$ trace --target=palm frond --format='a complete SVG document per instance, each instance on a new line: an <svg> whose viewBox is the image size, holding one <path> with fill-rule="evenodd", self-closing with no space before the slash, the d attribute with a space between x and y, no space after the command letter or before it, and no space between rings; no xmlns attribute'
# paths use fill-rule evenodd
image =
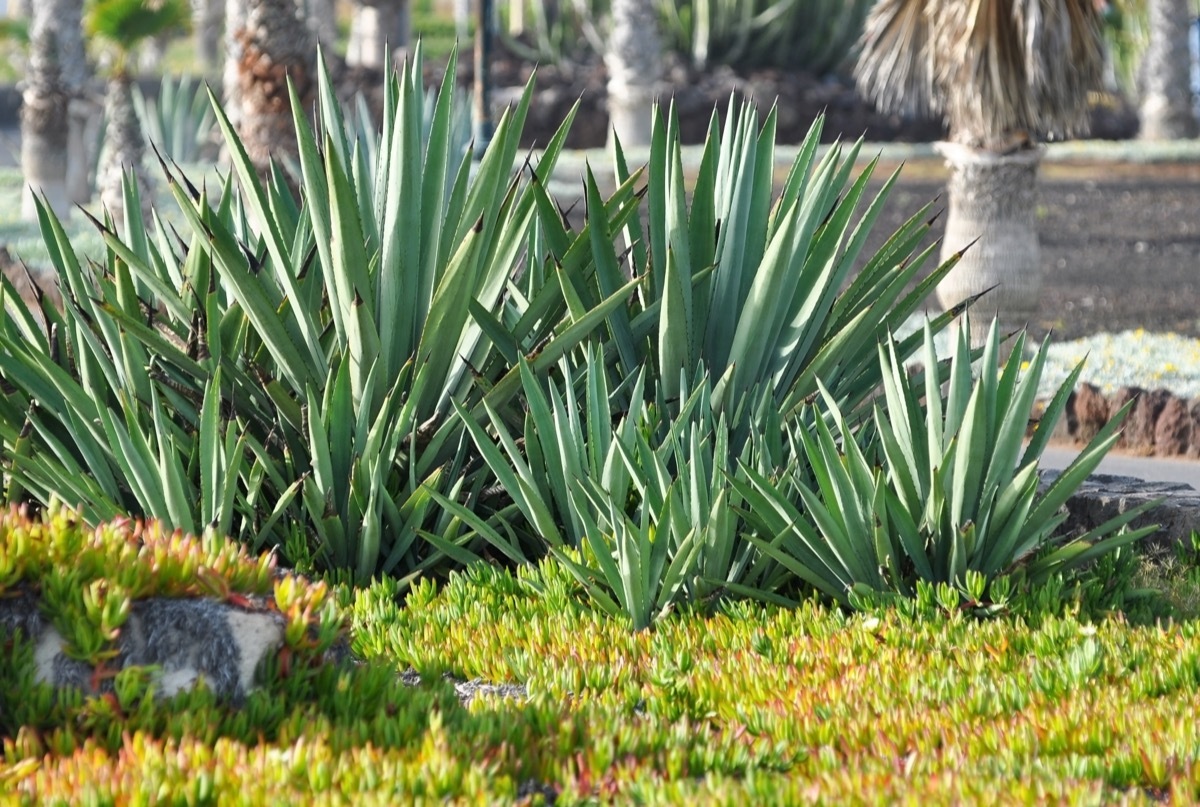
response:
<svg viewBox="0 0 1200 807"><path fill-rule="evenodd" d="M89 32L127 51L134 49L140 42L163 34L180 33L187 31L190 24L190 6L183 0L161 0L155 3L147 3L142 0L97 0L90 8L86 23Z"/></svg>
<svg viewBox="0 0 1200 807"><path fill-rule="evenodd" d="M874 102L881 111L894 114L923 116L940 111L932 80L933 55L930 50L931 24L928 0L881 0L872 10L865 23L860 56L855 72L859 92Z"/></svg>
<svg viewBox="0 0 1200 807"><path fill-rule="evenodd" d="M1007 141L1010 134L1024 131L1034 138L1074 136L1085 126L1087 93L1100 84L1103 65L1102 19L1089 0L881 0L868 20L856 73L860 90L885 111L907 113L938 112L950 124L952 139L979 147Z"/></svg>

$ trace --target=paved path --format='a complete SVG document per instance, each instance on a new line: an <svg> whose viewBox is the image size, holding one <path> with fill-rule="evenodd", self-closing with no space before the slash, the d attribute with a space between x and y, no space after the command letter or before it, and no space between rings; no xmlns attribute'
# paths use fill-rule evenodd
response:
<svg viewBox="0 0 1200 807"><path fill-rule="evenodd" d="M1149 481L1186 483L1200 492L1200 461L1184 459L1159 457L1143 457L1122 453L1110 452L1101 463L1097 473L1111 475L1133 477ZM1065 468L1078 453L1078 449L1059 444L1049 446L1043 455L1040 467L1059 470Z"/></svg>

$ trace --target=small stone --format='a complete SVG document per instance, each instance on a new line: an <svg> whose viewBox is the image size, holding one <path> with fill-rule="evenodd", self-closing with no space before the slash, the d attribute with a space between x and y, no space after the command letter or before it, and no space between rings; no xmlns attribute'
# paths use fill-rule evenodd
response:
<svg viewBox="0 0 1200 807"><path fill-rule="evenodd" d="M1088 383L1081 383L1071 395L1066 406L1068 428L1075 439L1085 443L1089 442L1110 418L1110 404L1098 387Z"/></svg>
<svg viewBox="0 0 1200 807"><path fill-rule="evenodd" d="M1191 442L1193 429L1193 421L1186 402L1173 394L1166 402L1157 419L1154 434L1154 450L1157 455L1178 455L1186 453Z"/></svg>

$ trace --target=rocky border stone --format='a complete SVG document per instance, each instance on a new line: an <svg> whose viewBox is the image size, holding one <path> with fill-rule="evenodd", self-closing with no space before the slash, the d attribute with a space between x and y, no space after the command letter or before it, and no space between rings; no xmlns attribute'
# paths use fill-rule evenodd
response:
<svg viewBox="0 0 1200 807"><path fill-rule="evenodd" d="M1188 399L1161 388L1149 390L1138 387L1123 387L1106 396L1095 384L1081 383L1068 397L1064 415L1060 420L1053 435L1054 439L1082 444L1089 442L1114 412L1131 400L1133 404L1124 424L1122 437L1116 446L1121 450L1140 455L1200 458L1200 396Z"/></svg>
<svg viewBox="0 0 1200 807"><path fill-rule="evenodd" d="M33 644L35 680L58 687L75 686L86 692L111 692L114 673L130 666L153 667L159 697L169 697L180 691L192 689L201 678L216 695L239 702L253 688L255 672L262 659L283 647L285 620L278 611L241 607L209 599L153 597L134 601L116 643L117 655L101 669L67 655L65 638L41 612L37 595L26 590L0 600L0 647L17 632Z"/></svg>
<svg viewBox="0 0 1200 807"><path fill-rule="evenodd" d="M1133 477L1099 474L1093 474L1085 480L1067 502L1068 519L1060 529L1075 533L1083 533L1134 507L1161 498L1161 503L1135 519L1129 525L1130 530L1157 523L1160 529L1143 539L1142 548L1152 552L1172 550L1178 543L1188 541L1193 530L1200 530L1200 493L1188 484L1148 481ZM1061 472L1044 469L1041 473L1040 488L1043 492Z"/></svg>
<svg viewBox="0 0 1200 807"><path fill-rule="evenodd" d="M157 697L166 698L191 689L201 680L219 697L239 704L254 687L257 668L267 656L284 648L285 617L269 606L267 597L244 596L238 605L207 598L179 598L157 597L135 600L116 643L117 655L98 668L67 654L65 639L42 611L37 593L22 587L0 598L0 651L11 652L11 640L16 634L33 644L34 680L57 688L74 687L91 694L112 692L114 674L129 666L152 667ZM466 682L448 674L443 677L452 683L464 708L481 695L524 701L530 696L523 684L489 682L478 678ZM357 663L350 654L348 639L343 636L323 655L328 664ZM406 686L419 686L422 682L420 674L411 669L398 674Z"/></svg>

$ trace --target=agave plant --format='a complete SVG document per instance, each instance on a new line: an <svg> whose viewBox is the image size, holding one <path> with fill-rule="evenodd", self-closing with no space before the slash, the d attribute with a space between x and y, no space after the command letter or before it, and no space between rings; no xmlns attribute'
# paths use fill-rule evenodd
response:
<svg viewBox="0 0 1200 807"><path fill-rule="evenodd" d="M879 362L884 371L883 400L874 402L873 421L878 450L855 439L831 394L822 388L822 401L832 416L833 428L820 417L814 434L800 435L818 483L813 489L797 479L782 487L751 471L749 484L734 482L750 505L753 521L767 538L751 538L764 551L822 592L848 605L854 592L913 595L918 582L949 584L978 600L994 580L1019 568L1029 585L1042 582L1052 573L1069 570L1146 536L1154 527L1128 531L1122 528L1156 503L1132 508L1082 536L1056 533L1066 516L1063 504L1119 438L1118 429L1129 408L1120 410L1052 484L1039 493L1038 461L1083 367L1079 364L1054 394L1028 444L1024 443L1046 357L1045 344L1022 372L1024 335L1018 335L1007 362L999 363L999 331L994 320L979 365L979 376L973 379L966 323L959 332L949 370L948 390L944 399L931 329L924 328L924 372L911 378L897 354L895 340L879 347Z"/></svg>
<svg viewBox="0 0 1200 807"><path fill-rule="evenodd" d="M852 180L860 143L845 149L837 144L819 154L822 118L812 125L777 195L773 183L776 114L773 109L760 126L756 107L732 100L723 129L714 113L693 184L684 175L676 115L656 111L646 194L648 219L645 230L634 220L623 231L603 232L593 223L593 244L598 266L608 266L608 287L615 283L616 251L608 236L625 236L636 267L645 267L648 278L640 290L642 312L627 322L615 316L608 323L613 349L623 376L632 375L645 362L668 400L679 398L679 381L702 365L714 380L713 403L718 410L732 412L745 403L750 390L766 384L785 417L799 412L822 378L841 405L851 411L879 384L875 345L911 315L957 260L955 256L916 282L932 249L919 247L931 224L930 206L920 209L875 255L864 257L861 250L896 178L890 177L876 196L864 205L874 160ZM617 177L629 177L619 142L615 150ZM903 356L917 348L919 334L899 346ZM945 326L960 307L935 319L934 330ZM594 191L589 197L589 211L599 200Z"/></svg>
<svg viewBox="0 0 1200 807"><path fill-rule="evenodd" d="M796 423L812 415L805 403L823 379L843 406L856 409L880 383L875 344L912 312L953 261L914 282L932 248L919 247L929 227L928 208L919 212L875 255L860 261L863 244L892 183L860 210L872 168L851 179L858 147L817 152L822 124L815 123L773 203L774 112L760 129L756 109L733 100L724 130L714 117L694 184L684 177L675 115L656 110L646 180L647 218L615 216L589 173L585 183L586 233L574 234L558 217L544 216L530 270L556 275L570 310L580 317L627 282L626 258L639 282L636 301L606 316L600 353L566 355L559 364L565 384L559 389L530 367L521 368L527 412L522 424L486 407L486 424L476 411L462 412L477 448L500 482L505 496L490 516L477 514L471 526L508 556L540 543L568 564L606 608L623 611L639 626L679 602L703 599L719 588L777 600L785 577L743 537L742 496L730 483L746 469L806 480ZM619 141L615 147L616 174L623 187L634 181ZM574 249L586 234L591 256L582 272ZM537 308L512 300L512 318L526 317ZM554 211L549 195L536 187L543 208ZM900 349L915 350L920 335L913 336ZM936 319L935 328L949 323L953 310Z"/></svg>
<svg viewBox="0 0 1200 807"><path fill-rule="evenodd" d="M430 490L470 505L490 480L465 468L463 427L452 406L505 411L520 385L517 357L527 354L540 371L577 344L630 295L631 281L586 313L568 312L558 282L535 283L534 272L512 285L538 213L539 194L510 174L530 93L502 121L483 160L450 153L453 66L434 104L427 142L419 50L414 65L388 85L380 150L372 167L348 133L327 72L320 72L320 142L295 104L303 205L296 202L278 168L264 184L221 108L214 104L241 190L228 178L214 199L171 169L166 172L187 236L159 222L151 231L130 215L121 234L97 222L110 251L104 266L82 267L55 216L42 209L42 228L64 287L64 312L28 309L8 287L10 316L0 325L0 376L16 390L0 404L0 435L8 451L9 496L28 494L44 502L57 493L97 521L128 511L160 518L171 526L195 531L211 523L254 545L283 544L294 560L313 554L319 565L350 569L360 581L380 571L403 575L451 557L462 562L474 557L458 518L431 506ZM510 322L497 312L509 288L537 308L526 320ZM551 171L570 121L542 154L536 171ZM628 217L637 202L628 187L609 202ZM126 183L126 210L139 210L136 186Z"/></svg>
<svg viewBox="0 0 1200 807"><path fill-rule="evenodd" d="M143 134L164 156L177 163L195 163L200 161L202 153L208 146L216 146L212 139L216 133L215 115L207 96L189 75L176 78L163 75L157 98L147 98L136 84L132 89L132 104Z"/></svg>
<svg viewBox="0 0 1200 807"><path fill-rule="evenodd" d="M613 410L619 398L608 382L602 350L596 345L576 374L568 360L561 361L562 384L541 382L525 363L521 366L527 411L523 431L515 434L498 414L488 409L494 438L463 412L474 442L513 503L485 520L440 497L434 496L512 557L517 555L518 514L606 612L627 616L638 631L682 603L701 601L725 591L786 603L777 592L790 577L777 563L763 559L744 535L745 527L738 511L743 499L731 485L733 477L745 481L746 467L773 474L777 463L795 463L798 445L782 445L783 433L767 394L753 413L758 436L736 453L730 445L732 431L725 415L712 408L712 385L704 375L684 387L684 401L676 408L646 397L646 369L630 382L628 411Z"/></svg>
<svg viewBox="0 0 1200 807"><path fill-rule="evenodd" d="M819 154L820 120L813 126L773 204L774 112L760 129L756 109L733 100L724 130L714 118L693 185L683 174L676 117L657 110L645 189L646 218L624 215L603 199L590 172L585 181L586 227L576 234L560 216L544 215L529 250L528 276L554 276L573 316L582 318L635 277L637 298L604 318L600 352L566 354L558 364L565 382L559 390L533 365L521 369L527 412L522 422L489 407L460 410L478 450L500 483L501 494L491 514L455 513L508 557L547 548L572 568L607 607L626 612L638 626L678 602L705 598L718 588L777 599L782 583L775 560L761 556L742 536L741 495L730 485L741 464L762 474L808 479L796 425L812 418L806 403L822 378L839 403L863 417L861 406L880 382L876 343L906 318L955 262L949 261L920 282L914 280L932 249L919 246L930 225L928 208L919 212L875 255L860 261L862 246L892 183L860 211L872 168L851 179L858 147ZM502 333L504 321L528 321L541 307L512 293L501 321L490 323L491 332ZM614 153L621 188L637 182L618 141ZM534 185L542 209L557 212L544 186ZM901 354L916 349L919 333L902 343ZM950 310L933 322L940 329L958 312Z"/></svg>
<svg viewBox="0 0 1200 807"><path fill-rule="evenodd" d="M747 67L769 67L803 69L820 74L836 69L846 60L859 36L872 0L728 0L679 2L661 0L657 3L668 43L699 68L720 64Z"/></svg>

